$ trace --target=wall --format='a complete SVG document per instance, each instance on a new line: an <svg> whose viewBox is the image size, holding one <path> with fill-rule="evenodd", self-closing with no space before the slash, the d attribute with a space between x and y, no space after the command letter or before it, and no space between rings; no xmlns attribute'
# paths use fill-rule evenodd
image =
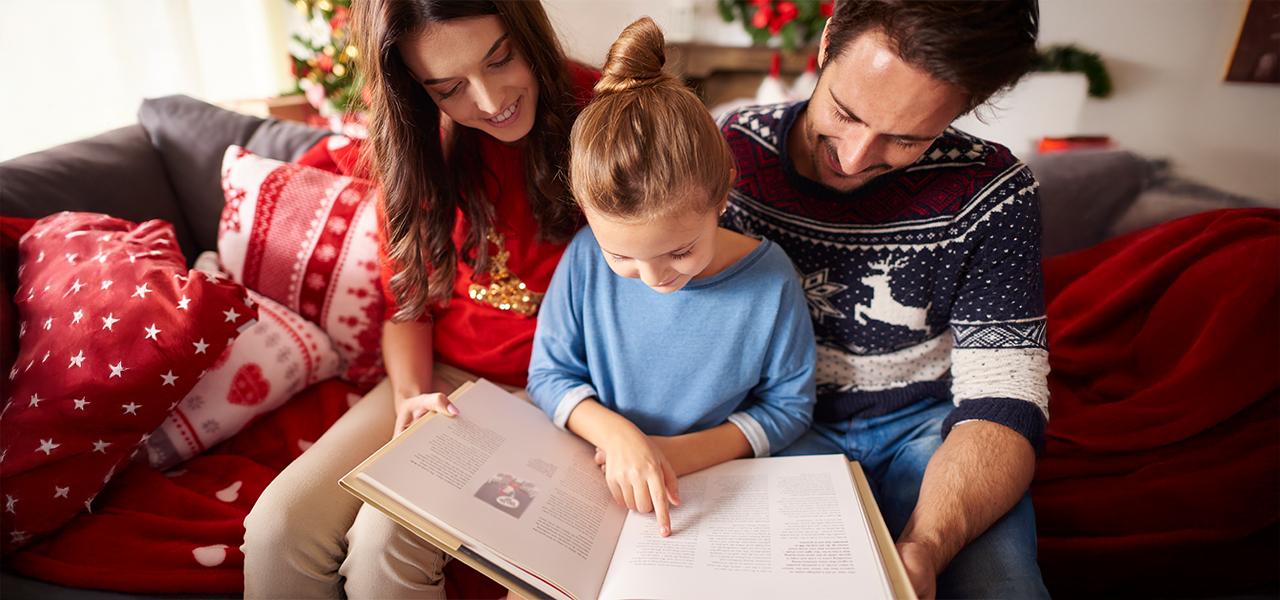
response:
<svg viewBox="0 0 1280 600"><path fill-rule="evenodd" d="M694 41L734 46L750 45L750 38L737 23L725 23L720 17L714 0L543 0L544 5L564 44L566 53L573 58L596 67L601 67L610 46L625 27L642 16L649 16L660 26L671 41ZM683 14L692 17L687 21L682 19Z"/></svg>
<svg viewBox="0 0 1280 600"><path fill-rule="evenodd" d="M290 81L283 24L293 7L280 0L0 0L0 83L0 161L133 123L143 98L182 93L214 102L261 97L280 93Z"/></svg>
<svg viewBox="0 0 1280 600"><path fill-rule="evenodd" d="M1113 78L1115 92L1111 98L1086 100L1081 119L1082 132L1108 134L1122 146L1144 156L1169 158L1180 174L1226 190L1280 205L1280 86L1222 82L1249 0L1041 0L1042 44L1074 42L1102 55Z"/></svg>

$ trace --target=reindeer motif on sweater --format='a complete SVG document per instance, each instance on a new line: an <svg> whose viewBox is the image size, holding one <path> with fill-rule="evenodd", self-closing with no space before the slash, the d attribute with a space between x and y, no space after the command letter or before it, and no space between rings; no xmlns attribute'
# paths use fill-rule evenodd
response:
<svg viewBox="0 0 1280 600"><path fill-rule="evenodd" d="M891 285L892 271L903 266L909 261L905 258L891 261L887 259L869 264L872 274L861 278L861 282L873 290L872 301L867 305L859 304L855 305L853 317L859 324L867 324L867 318L888 324L903 326L912 330L927 331L926 318L930 304L920 308L903 305L894 299Z"/></svg>

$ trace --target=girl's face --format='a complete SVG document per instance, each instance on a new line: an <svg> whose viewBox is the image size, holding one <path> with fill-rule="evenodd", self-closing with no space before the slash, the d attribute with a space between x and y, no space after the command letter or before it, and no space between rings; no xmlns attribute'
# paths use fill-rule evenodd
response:
<svg viewBox="0 0 1280 600"><path fill-rule="evenodd" d="M640 280L659 293L670 293L679 290L706 270L716 256L719 210L690 212L648 221L619 220L588 209L583 212L611 269L620 276Z"/></svg>
<svg viewBox="0 0 1280 600"><path fill-rule="evenodd" d="M400 42L397 48L404 62L446 115L457 124L478 129L505 143L514 143L524 138L534 126L539 89L538 83L526 58L519 53L514 41L496 16L485 16L430 24L420 36Z"/></svg>

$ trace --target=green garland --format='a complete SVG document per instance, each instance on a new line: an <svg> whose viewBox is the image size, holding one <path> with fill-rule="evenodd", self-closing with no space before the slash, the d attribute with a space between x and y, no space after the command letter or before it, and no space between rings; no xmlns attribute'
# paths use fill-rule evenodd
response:
<svg viewBox="0 0 1280 600"><path fill-rule="evenodd" d="M1076 72L1085 74L1088 84L1088 96L1098 98L1106 98L1112 93L1112 82L1104 62L1099 54L1085 51L1074 45L1075 44L1050 46L1038 51L1038 60L1034 70L1044 72Z"/></svg>

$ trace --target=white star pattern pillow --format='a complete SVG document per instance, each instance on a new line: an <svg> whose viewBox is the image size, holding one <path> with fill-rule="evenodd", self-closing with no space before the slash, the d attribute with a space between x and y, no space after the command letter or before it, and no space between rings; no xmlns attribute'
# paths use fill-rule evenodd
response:
<svg viewBox="0 0 1280 600"><path fill-rule="evenodd" d="M384 306L381 290L377 232L376 195L371 182L302 165L260 157L234 145L227 148L222 167L222 185L226 198L218 235L218 253L223 269L245 287L272 299L320 326L331 338L344 363L338 376L357 385L371 387L385 375L380 346Z"/></svg>
<svg viewBox="0 0 1280 600"><path fill-rule="evenodd" d="M64 212L42 219L21 239L15 304L18 312L19 350L13 369L6 375L4 407L0 415L0 478L3 507L0 511L0 545L3 555L58 529L82 510L91 510L94 497L196 384L200 375L239 334L255 322L257 310L246 302L246 289L227 278L187 269L170 224L159 220L136 224L104 215Z"/></svg>
<svg viewBox="0 0 1280 600"><path fill-rule="evenodd" d="M340 360L328 335L317 326L277 303L250 290L249 295L258 308L258 322L243 333L221 356L146 442L147 461L153 469L166 470L232 437L258 417L276 409L306 387L337 375ZM197 352L207 351L207 344L198 344Z"/></svg>

